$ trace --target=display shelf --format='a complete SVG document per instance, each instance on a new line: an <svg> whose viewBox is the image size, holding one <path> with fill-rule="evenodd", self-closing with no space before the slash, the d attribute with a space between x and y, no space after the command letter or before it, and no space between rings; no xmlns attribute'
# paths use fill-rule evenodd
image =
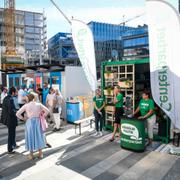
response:
<svg viewBox="0 0 180 180"><path fill-rule="evenodd" d="M114 120L112 119L106 119L106 121L114 122Z"/></svg>
<svg viewBox="0 0 180 180"><path fill-rule="evenodd" d="M134 83L135 79L134 65L132 64L125 64L121 65L117 64L118 65L109 65L105 66L104 71L104 72L108 71L111 72L111 70L114 74L115 79L104 79L104 83L105 87L104 88L108 86L109 85L116 86L122 79L123 78L127 79L131 81L132 81L132 87L125 88L121 88L121 89L123 93L125 98L126 97L131 96L132 98L131 104L130 105L128 104L130 106L133 107L132 109L128 111L128 113L132 113L134 111L134 91L135 87ZM110 125L113 126L114 118L114 112L105 111L105 115L106 121L105 119L105 124L109 126ZM108 102L113 102L110 100L114 98L114 94L113 96L107 95L105 95L106 102L108 105ZM110 124L109 125L109 120L111 120L112 123ZM130 109L129 107L127 108ZM114 72L115 71L117 72ZM109 116L110 115L112 116Z"/></svg>

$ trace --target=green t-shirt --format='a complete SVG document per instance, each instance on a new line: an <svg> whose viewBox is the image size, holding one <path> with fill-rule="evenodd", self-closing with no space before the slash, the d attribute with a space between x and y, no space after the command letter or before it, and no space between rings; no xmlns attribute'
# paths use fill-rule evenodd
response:
<svg viewBox="0 0 180 180"><path fill-rule="evenodd" d="M117 94L116 98L118 102L116 104L115 102L115 107L123 107L123 97L122 93L118 93L120 94Z"/></svg>
<svg viewBox="0 0 180 180"><path fill-rule="evenodd" d="M96 97L96 95L93 99L93 100L95 103L97 107L97 108L101 108L103 106L104 102L105 101L103 97Z"/></svg>
<svg viewBox="0 0 180 180"><path fill-rule="evenodd" d="M154 110L155 109L154 102L152 99L148 99L148 100L141 99L140 104L139 102L140 112L142 116L145 116L150 110ZM154 113L153 111L153 114L148 117L150 117L155 114Z"/></svg>

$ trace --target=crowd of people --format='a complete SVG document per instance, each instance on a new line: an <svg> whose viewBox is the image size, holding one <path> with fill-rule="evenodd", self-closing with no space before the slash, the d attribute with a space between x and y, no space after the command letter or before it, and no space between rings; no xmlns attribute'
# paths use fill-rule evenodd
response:
<svg viewBox="0 0 180 180"><path fill-rule="evenodd" d="M50 147L52 146L46 141L45 133L47 126L47 122L53 125L53 131L55 132L60 130L61 122L60 116L62 111L62 104L64 100L62 95L60 91L52 87L48 88L48 84L46 82L43 89L37 86L35 89L32 83L27 89L26 85L22 85L20 89L16 89L15 87L12 87L8 90L5 86L1 93L1 103L2 107L1 122L8 127L8 153L11 154L15 152L14 150L19 147L16 143L16 127L18 124L18 119L25 122L25 144L26 150L30 151L28 158L33 160L35 151L39 151L38 158L42 158L43 156L42 150L45 146ZM140 112L141 116L140 115L139 119L146 119L149 139L149 144L153 143L152 142L153 136L153 127L156 121L155 109L153 100L151 99L148 92L144 91L142 95L142 98L138 106L133 115L134 116ZM102 136L103 132L105 108L106 103L102 93L100 89L97 89L94 96L93 100L94 106L95 126L96 132L92 136ZM124 114L123 101L124 97L120 87L116 86L114 89L114 97L113 101L115 109L114 115L115 119L114 124L114 130L111 137L110 142L114 141L116 137L120 137L121 135L121 118ZM116 136L116 132L118 135Z"/></svg>
<svg viewBox="0 0 180 180"><path fill-rule="evenodd" d="M16 128L18 124L18 120L25 122L25 144L26 150L30 151L28 158L33 159L34 157L33 152L39 151L38 159L43 157L42 149L46 146L50 148L51 146L47 141L45 135L46 128L48 127L48 122L53 125L54 129L52 130L55 132L60 130L61 122L61 116L60 118L62 108L62 104L64 100L62 95L60 91L52 88L52 87L48 88L48 84L45 82L43 90L39 87L34 88L33 83L27 88L24 83L19 89L12 87L8 90L5 86L2 90L1 95L1 108L2 106L1 122L8 127L8 144L7 149L9 154L15 153L15 149L19 147L16 143Z"/></svg>

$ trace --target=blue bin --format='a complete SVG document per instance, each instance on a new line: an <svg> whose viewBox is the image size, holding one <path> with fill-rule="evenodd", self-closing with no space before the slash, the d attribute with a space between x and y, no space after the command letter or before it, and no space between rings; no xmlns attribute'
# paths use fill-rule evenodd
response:
<svg viewBox="0 0 180 180"><path fill-rule="evenodd" d="M70 102L66 102L66 117L67 121L72 122L73 122L80 119L81 114L80 109L80 103L78 102L74 103Z"/></svg>

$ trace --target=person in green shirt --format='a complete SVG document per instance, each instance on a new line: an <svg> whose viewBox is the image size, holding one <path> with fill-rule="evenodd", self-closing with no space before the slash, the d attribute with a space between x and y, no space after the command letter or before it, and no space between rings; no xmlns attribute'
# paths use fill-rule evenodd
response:
<svg viewBox="0 0 180 180"><path fill-rule="evenodd" d="M152 145L153 139L153 128L156 122L156 120L155 109L154 102L151 98L150 100L150 95L148 91L144 91L142 95L142 99L141 99L139 104L137 108L134 113L134 115L135 115L140 112L141 116L137 119L146 119L147 121L148 137L148 141L149 139L148 145Z"/></svg>
<svg viewBox="0 0 180 180"><path fill-rule="evenodd" d="M112 135L112 139L111 137L110 142L113 142L118 129L119 129L119 136L120 138L121 128L121 116L122 116L124 112L123 107L123 93L122 95L120 86L116 86L114 90L114 97L115 113L115 118L114 127L114 131Z"/></svg>
<svg viewBox="0 0 180 180"><path fill-rule="evenodd" d="M94 136L101 136L103 135L102 131L103 125L103 114L105 113L103 113L105 105L105 101L103 97L100 89L97 89L96 92L96 94L94 98L93 97L94 110L95 122L96 130L96 134L95 132ZM99 128L99 124L100 122L100 126ZM100 128L100 133L99 131Z"/></svg>

